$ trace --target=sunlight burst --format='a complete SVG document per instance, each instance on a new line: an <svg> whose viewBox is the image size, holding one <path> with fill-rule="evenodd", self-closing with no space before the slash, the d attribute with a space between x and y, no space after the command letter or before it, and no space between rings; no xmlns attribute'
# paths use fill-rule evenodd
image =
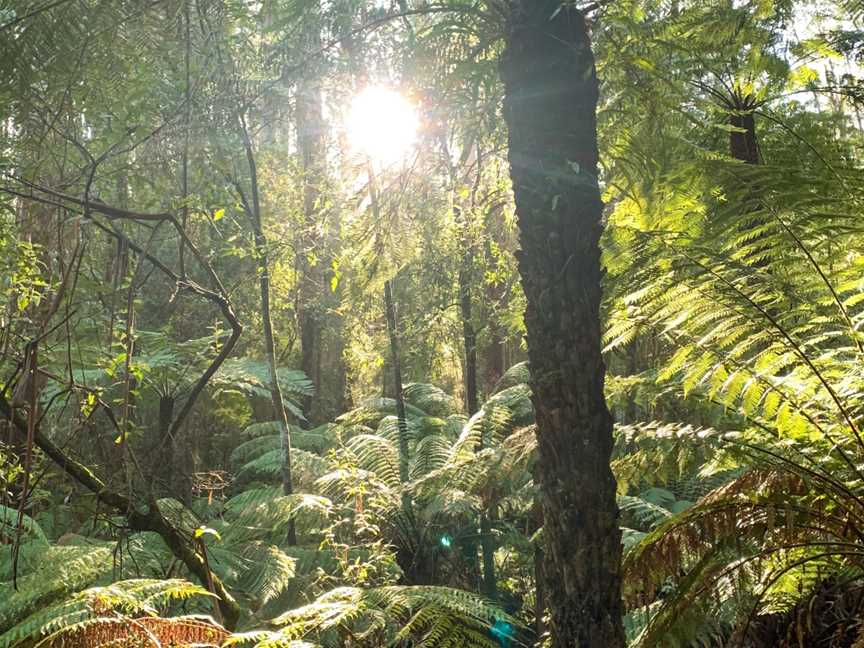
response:
<svg viewBox="0 0 864 648"><path fill-rule="evenodd" d="M379 164L387 166L398 162L414 143L418 126L418 117L414 107L405 97L390 89L379 86L369 86L363 90L354 98L346 124L348 135L353 147Z"/></svg>

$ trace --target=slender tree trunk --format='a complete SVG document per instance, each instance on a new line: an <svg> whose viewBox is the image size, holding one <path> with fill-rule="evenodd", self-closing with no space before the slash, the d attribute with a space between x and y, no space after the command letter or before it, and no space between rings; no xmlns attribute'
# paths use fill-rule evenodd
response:
<svg viewBox="0 0 864 648"><path fill-rule="evenodd" d="M598 86L586 23L578 10L557 0L520 0L513 5L501 71L505 86L505 118L509 127L509 154L522 249L517 258L527 303L525 317L537 425L539 486L544 518L546 581L553 648L622 648L625 644L622 620L620 559L621 551L615 481L609 465L613 443L612 420L603 396L605 368L601 354L600 302L602 273L599 244L603 208L598 187L596 121Z"/></svg>
<svg viewBox="0 0 864 648"><path fill-rule="evenodd" d="M461 260L458 276L460 299L460 307L463 331L463 342L465 357L465 398L469 417L479 410L477 374L477 338L472 319L471 272L473 255L470 243L470 230L468 220L462 217L461 209L454 208L456 219L461 228L460 238ZM483 570L482 591L484 595L494 600L497 595L494 556L495 549L491 532L490 516L493 511L485 510L480 513L480 540ZM481 436L480 449L484 448L484 440Z"/></svg>
<svg viewBox="0 0 864 648"><path fill-rule="evenodd" d="M387 324L391 355L393 366L394 392L396 404L399 437L398 441L400 481L404 484L409 478L409 457L407 419L405 408L399 351L398 331L392 294L391 282L387 280L384 285L384 294ZM406 501L404 495L403 505Z"/></svg>
<svg viewBox="0 0 864 648"><path fill-rule="evenodd" d="M460 308L463 332L463 343L465 358L465 368L464 381L466 408L470 417L479 410L478 399L477 372L477 338L472 319L471 273L472 259L469 224L458 207L454 207L454 214L460 227L461 260L458 275L460 302Z"/></svg>
<svg viewBox="0 0 864 648"><path fill-rule="evenodd" d="M339 314L332 317L332 333L330 353L333 360L332 366L333 376L334 409L336 413L344 413L353 407L348 378L347 362L345 357L346 341L345 324L343 315ZM341 303L342 292L341 281L334 296L337 304Z"/></svg>
<svg viewBox="0 0 864 648"><path fill-rule="evenodd" d="M483 389L485 394L491 394L498 382L506 371L505 360L505 332L499 321L499 308L505 297L505 291L502 284L493 282L486 282L485 295L486 342L482 345L481 354L481 365L483 369ZM492 239L493 233L489 225L490 216L487 216L486 235L488 239L485 244L484 254L489 267L495 267L496 260L492 250Z"/></svg>
<svg viewBox="0 0 864 648"><path fill-rule="evenodd" d="M331 289L331 267L341 247L340 216L338 208L325 205L328 178L326 129L321 79L322 73L321 65L309 64L304 78L298 84L296 100L297 136L304 177L304 221L301 233L298 258L297 314L301 345L301 368L314 384L315 395L304 399L303 410L311 425L328 420L347 410L347 368L343 356L345 347L343 319L339 311L342 287L337 283L335 290ZM321 47L321 23L314 18L310 18L302 40L305 52L318 52ZM310 16L319 14L320 2L315 1Z"/></svg>
<svg viewBox="0 0 864 648"><path fill-rule="evenodd" d="M154 444L156 451L150 453L153 461L150 466L152 477L156 482L155 487L156 492L169 496L173 492L175 468L174 452L177 448L175 442L168 436L174 418L175 400L172 394L164 394L159 397L157 427L154 437ZM177 466L181 471L188 468L188 464Z"/></svg>
<svg viewBox="0 0 864 648"><path fill-rule="evenodd" d="M391 353L392 371L394 382L394 396L396 403L399 437L398 441L400 482L405 483L409 478L409 465L408 430L404 399L399 348L399 337L392 292L391 280L387 280L384 284L384 292L385 312ZM377 185L377 180L371 158L367 163L370 202L375 222L381 222L380 203ZM405 492L402 499L403 507L406 512L410 509L410 498ZM386 373L383 382L383 392L385 396L387 392Z"/></svg>
<svg viewBox="0 0 864 648"><path fill-rule="evenodd" d="M191 115L191 42L189 0L184 0L183 4L184 44L185 48L184 63L184 73L185 81L183 123L184 132L181 165L181 188L182 194L181 223L182 228L186 231L188 220L188 200L189 196L188 173L188 167ZM180 275L186 278L185 257L185 241L181 239L179 247L179 259Z"/></svg>
<svg viewBox="0 0 864 648"><path fill-rule="evenodd" d="M321 379L319 371L321 349L322 321L319 305L324 289L320 226L319 228L321 188L324 174L324 125L321 87L313 73L299 84L296 103L298 145L303 170L304 218L298 253L299 282L297 311L301 345L301 368L314 385L316 396L320 393ZM320 33L314 21L306 37L310 51L315 51L320 45ZM311 420L315 396L304 398L303 407L307 419Z"/></svg>
<svg viewBox="0 0 864 648"><path fill-rule="evenodd" d="M269 370L271 399L276 419L281 428L280 443L282 454L281 476L283 495L293 495L293 485L290 454L291 446L289 426L282 393L278 380L274 338L270 306L270 291L268 245L262 226L255 157L245 120L241 117L241 129L250 175L251 204L244 199L244 203L253 229L256 261L258 270L265 355ZM289 545L296 545L295 527L292 519L288 527L286 540Z"/></svg>
<svg viewBox="0 0 864 648"><path fill-rule="evenodd" d="M494 558L495 550L495 545L492 533L491 519L493 511L482 511L480 518L480 539L483 571L482 590L483 595L492 600L497 600L497 583Z"/></svg>
<svg viewBox="0 0 864 648"><path fill-rule="evenodd" d="M535 641L539 642L546 630L544 619L546 611L546 592L544 570L544 554L542 545L538 541L534 547L533 561L535 582L534 633L535 631ZM543 514L539 501L535 498L532 508L529 528L533 535L543 526Z"/></svg>

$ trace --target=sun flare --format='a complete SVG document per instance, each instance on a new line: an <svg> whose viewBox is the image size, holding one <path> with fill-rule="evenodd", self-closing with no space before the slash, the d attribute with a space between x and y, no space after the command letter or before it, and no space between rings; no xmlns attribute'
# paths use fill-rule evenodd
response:
<svg viewBox="0 0 864 648"><path fill-rule="evenodd" d="M369 86L356 95L352 102L346 125L348 136L354 149L378 163L385 166L394 164L400 160L415 142L418 125L418 118L415 108L407 99L397 92L382 86Z"/></svg>

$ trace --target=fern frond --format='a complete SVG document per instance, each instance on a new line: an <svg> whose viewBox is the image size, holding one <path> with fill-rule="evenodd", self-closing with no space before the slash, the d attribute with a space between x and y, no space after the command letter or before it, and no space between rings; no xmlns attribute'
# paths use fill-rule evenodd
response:
<svg viewBox="0 0 864 648"><path fill-rule="evenodd" d="M102 622L119 620L107 618L114 614L126 616L146 615L155 616L158 611L172 602L186 600L196 597L212 597L210 593L201 587L182 580L138 580L119 581L109 586L90 588L77 593L60 603L46 606L20 621L0 635L0 646L13 646L29 639L35 640L37 644L50 645L59 644L75 636L74 645L99 645L96 639L104 640L105 636L98 631L88 635L89 630L100 627ZM107 631L111 639L118 631L116 627Z"/></svg>
<svg viewBox="0 0 864 648"><path fill-rule="evenodd" d="M409 640L431 648L442 646L463 646L467 648L490 648L499 645L489 630L496 619L504 620L516 627L518 623L502 611L476 595L466 592L443 587L419 586L392 586L372 589L340 588L324 594L311 604L285 613L274 620L283 629L265 636L255 635L252 639L257 647L289 645L290 641L303 640L330 632L375 641L377 645L396 645Z"/></svg>
<svg viewBox="0 0 864 648"><path fill-rule="evenodd" d="M9 544L16 540L18 524L19 511L0 504L0 545ZM47 545L48 541L47 537L40 525L34 519L25 513L22 518L22 534L21 541L26 542L36 542L43 545Z"/></svg>
<svg viewBox="0 0 864 648"><path fill-rule="evenodd" d="M531 377L529 363L526 361L512 366L506 370L493 389L493 394L496 394L506 389L520 385L529 383Z"/></svg>
<svg viewBox="0 0 864 648"><path fill-rule="evenodd" d="M71 645L82 648L132 648L139 645L174 646L181 648L219 648L230 633L210 619L187 616L164 618L149 616L137 618L108 618L104 617L81 622L58 631L35 644L37 648L61 648Z"/></svg>
<svg viewBox="0 0 864 648"><path fill-rule="evenodd" d="M403 387L404 398L410 403L430 416L444 418L457 412L458 407L454 398L435 385L424 383L409 383Z"/></svg>
<svg viewBox="0 0 864 648"><path fill-rule="evenodd" d="M113 558L111 549L104 545L93 544L78 546L51 546L43 550L42 557L35 569L28 574L18 579L18 590L9 582L0 584L0 632L10 632L27 616L57 600L90 584L111 571L113 567Z"/></svg>

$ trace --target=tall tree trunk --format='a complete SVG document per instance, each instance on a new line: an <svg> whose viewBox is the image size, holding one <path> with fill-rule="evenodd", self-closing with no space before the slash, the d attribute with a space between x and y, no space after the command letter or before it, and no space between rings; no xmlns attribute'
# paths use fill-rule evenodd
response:
<svg viewBox="0 0 864 648"><path fill-rule="evenodd" d="M255 156L245 119L241 115L240 122L241 130L250 176L251 203L243 198L244 207L253 229L255 252L258 270L265 355L269 371L271 399L276 419L281 428L280 443L282 454L281 476L283 495L293 495L293 484L290 453L291 447L289 426L282 393L278 380L274 339L270 306L270 290L268 244L262 227ZM297 544L293 519L288 525L286 541L289 545Z"/></svg>
<svg viewBox="0 0 864 648"><path fill-rule="evenodd" d="M454 216L460 228L460 240L461 256L458 277L460 305L463 333L463 345L465 357L465 369L464 378L465 400L469 417L478 411L477 358L477 337L472 319L471 272L473 255L470 243L470 229L468 221L463 215L461 209L454 207Z"/></svg>
<svg viewBox="0 0 864 648"><path fill-rule="evenodd" d="M460 235L461 258L458 276L465 362L465 397L468 415L472 416L479 410L477 371L477 337L472 318L471 274L473 253L470 241L470 225L458 207L454 207L454 215L461 228ZM495 511L483 510L480 515L480 540L482 560L482 593L493 601L497 595L497 586L495 573L494 554L495 549L491 531L490 517ZM485 439L481 436L479 449L483 448Z"/></svg>
<svg viewBox="0 0 864 648"><path fill-rule="evenodd" d="M491 600L497 600L497 583L494 558L495 550L495 545L492 533L491 517L495 511L482 511L480 517L480 538L483 573L482 588L482 594Z"/></svg>
<svg viewBox="0 0 864 648"><path fill-rule="evenodd" d="M188 220L188 205L189 191L188 172L191 114L191 44L190 21L189 0L183 0L183 22L184 32L183 36L185 53L184 58L184 71L185 83L183 111L183 138L181 162L181 189L182 193L181 226L186 231ZM181 277L186 277L185 258L185 241L181 238L179 246L179 264Z"/></svg>
<svg viewBox="0 0 864 648"><path fill-rule="evenodd" d="M165 496L171 496L174 487L175 461L176 441L170 438L169 432L174 418L175 400L172 394L162 394L158 402L158 415L156 433L154 437L155 452L151 450L150 454L153 458L150 468L156 492ZM188 468L188 464L175 467L182 471Z"/></svg>
<svg viewBox="0 0 864 648"><path fill-rule="evenodd" d="M399 466L400 480L403 484L409 480L409 457L407 421L403 391L399 350L398 331L392 294L391 282L387 280L384 285L384 294L388 333L393 366L394 392L396 404L398 431ZM403 494L403 505L407 503L406 496Z"/></svg>
<svg viewBox="0 0 864 648"><path fill-rule="evenodd" d="M499 320L500 316L499 311L505 299L506 291L503 283L489 281L485 283L485 313L486 329L485 342L481 347L481 365L483 369L483 392L487 395L491 394L495 387L506 371L505 360L506 332ZM493 269L497 262L493 251L493 238L494 234L490 226L490 221L500 216L489 214L486 218L486 235L487 239L484 245L484 253L487 265Z"/></svg>
<svg viewBox="0 0 864 648"><path fill-rule="evenodd" d="M297 138L304 177L304 221L301 231L297 265L298 271L297 312L301 346L301 368L314 384L315 394L304 399L303 410L311 425L329 420L346 410L347 368L343 357L345 346L342 315L338 313L342 294L337 281L336 290L331 289L329 273L341 247L340 216L338 208L331 206L325 208L328 181L326 126L321 78L323 71L320 64L309 63L305 75L299 82L296 97ZM321 49L320 2L311 4L302 42L305 53L315 53Z"/></svg>
<svg viewBox="0 0 864 648"><path fill-rule="evenodd" d="M520 0L513 7L500 71L506 87L505 118L509 127L509 154L522 249L517 258L527 303L525 317L537 425L539 482L545 525L546 588L553 648L622 648L625 644L622 620L620 559L621 551L615 481L609 465L613 443L612 420L603 396L605 369L601 354L600 302L602 273L599 244L603 207L598 186L596 120L598 85L586 23L578 10L557 0Z"/></svg>
<svg viewBox="0 0 864 648"><path fill-rule="evenodd" d="M392 285L390 280L385 280L384 285L384 297L387 328L390 345L392 368L397 415L400 482L404 484L409 480L409 466L408 427L404 400L399 347L399 336L392 292ZM370 158L367 162L367 170L369 181L369 190L370 204L375 222L381 222L381 213L376 174ZM406 491L402 497L403 509L406 513L410 511L410 498ZM384 376L383 393L386 397L387 391L386 372Z"/></svg>
<svg viewBox="0 0 864 648"><path fill-rule="evenodd" d="M321 188L324 175L324 125L322 100L320 84L312 71L299 85L296 100L296 113L298 144L303 171L304 215L297 260L299 275L297 314L301 345L301 368L314 385L316 394L320 393L321 379L319 373L322 320L319 304L324 288L320 227L319 228ZM313 21L304 38L311 52L320 47L320 34L317 23ZM305 416L311 420L315 396L304 398L303 408Z"/></svg>
<svg viewBox="0 0 864 648"><path fill-rule="evenodd" d="M335 314L330 318L332 329L329 352L332 359L329 366L332 373L333 412L340 414L352 409L353 405L348 378L348 369L345 356L346 342L346 332L343 314ZM337 304L341 303L343 291L339 281L334 297Z"/></svg>

